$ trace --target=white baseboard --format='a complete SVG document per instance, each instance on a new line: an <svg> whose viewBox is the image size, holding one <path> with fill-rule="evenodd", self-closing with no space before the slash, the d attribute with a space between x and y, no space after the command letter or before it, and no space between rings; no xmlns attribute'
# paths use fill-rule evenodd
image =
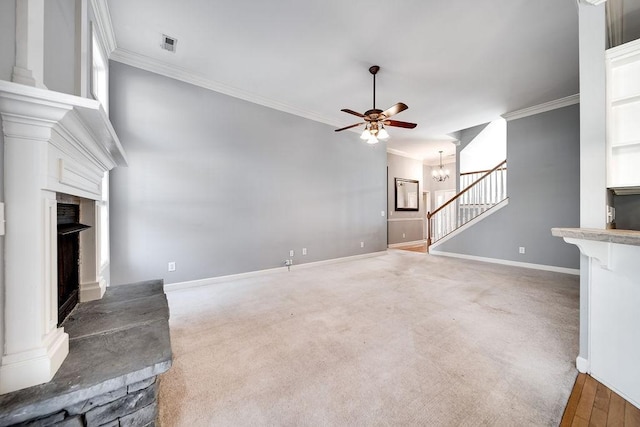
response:
<svg viewBox="0 0 640 427"><path fill-rule="evenodd" d="M218 283L279 273L286 272L288 267L281 267L236 274L200 279L191 281L179 282L164 285L164 292L170 292L197 287L212 285ZM291 270L294 270L319 266L368 258L379 256L387 254L387 251L379 251L370 253L331 259L300 264L295 264L291 266Z"/></svg>
<svg viewBox="0 0 640 427"><path fill-rule="evenodd" d="M390 244L389 243L388 248L395 248L423 244L427 242L424 240L418 240L416 241L411 241L398 243Z"/></svg>
<svg viewBox="0 0 640 427"><path fill-rule="evenodd" d="M588 360L582 357L578 356L576 359L576 366L577 370L581 373L586 373L586 374L590 373L590 365Z"/></svg>
<svg viewBox="0 0 640 427"><path fill-rule="evenodd" d="M439 256L444 256L478 261L526 268L533 269L576 275L580 275L580 269L575 269L531 263L529 263L484 257L448 252L443 252L435 250L430 250L428 254Z"/></svg>
<svg viewBox="0 0 640 427"><path fill-rule="evenodd" d="M51 380L69 353L69 338L68 334L64 332L63 328L57 328L49 334L43 347L34 349L21 353L3 356L0 368L0 394L3 394L46 383Z"/></svg>
<svg viewBox="0 0 640 427"><path fill-rule="evenodd" d="M106 290L106 282L102 281L91 282L87 283L81 283L79 286L80 291L79 294L79 298L80 302L84 302L101 299L103 297Z"/></svg>
<svg viewBox="0 0 640 427"><path fill-rule="evenodd" d="M640 409L640 403L632 396L625 392L620 390L616 385L609 382L606 378L602 378L598 375L590 372L582 372L593 376L591 377L617 394L625 400L630 403L634 406Z"/></svg>

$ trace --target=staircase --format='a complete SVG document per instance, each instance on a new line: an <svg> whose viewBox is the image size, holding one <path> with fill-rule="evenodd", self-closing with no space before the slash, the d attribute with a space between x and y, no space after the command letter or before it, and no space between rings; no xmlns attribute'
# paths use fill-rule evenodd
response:
<svg viewBox="0 0 640 427"><path fill-rule="evenodd" d="M462 190L433 212L427 213L428 228L427 250L432 245L455 232L462 229L465 225L469 225L496 206L502 205L507 202L507 161L505 160L492 169L487 171L472 172L460 175L460 179Z"/></svg>

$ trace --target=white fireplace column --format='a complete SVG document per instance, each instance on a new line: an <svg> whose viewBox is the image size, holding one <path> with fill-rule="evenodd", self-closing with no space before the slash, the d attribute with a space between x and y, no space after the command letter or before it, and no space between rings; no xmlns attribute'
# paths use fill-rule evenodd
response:
<svg viewBox="0 0 640 427"><path fill-rule="evenodd" d="M44 118L27 120L2 113L5 148L5 182L12 184L5 186L6 224L5 247L5 345L0 370L1 392L22 388L47 381L51 379L68 353L68 336L61 328L57 328L57 257L56 221L57 209L55 192L43 190L45 178L48 138L51 132L51 122Z"/></svg>
<svg viewBox="0 0 640 427"><path fill-rule="evenodd" d="M86 99L10 82L0 81L0 113L5 146L4 169L6 232L4 242L5 263L4 340L0 362L0 394L5 393L50 381L69 352L68 335L57 324L58 317L57 296L57 192L83 198L84 220L93 226L81 242L82 261L80 283L80 295L82 300L101 298L106 284L99 276L97 239L96 202L102 198L102 179L105 172L118 165L127 165L124 153L117 137L106 115L97 101Z"/></svg>

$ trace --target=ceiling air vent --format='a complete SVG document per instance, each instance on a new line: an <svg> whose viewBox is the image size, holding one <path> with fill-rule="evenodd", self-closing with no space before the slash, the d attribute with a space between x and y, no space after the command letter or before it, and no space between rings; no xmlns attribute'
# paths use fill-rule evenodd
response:
<svg viewBox="0 0 640 427"><path fill-rule="evenodd" d="M166 50L171 52L175 52L177 43L177 39L168 36L163 34L162 43L162 48Z"/></svg>

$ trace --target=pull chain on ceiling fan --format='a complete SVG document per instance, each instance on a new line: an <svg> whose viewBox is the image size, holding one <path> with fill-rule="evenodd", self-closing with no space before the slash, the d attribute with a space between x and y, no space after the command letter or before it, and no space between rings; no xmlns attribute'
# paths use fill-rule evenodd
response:
<svg viewBox="0 0 640 427"><path fill-rule="evenodd" d="M375 100L376 92L376 75L380 68L379 66L375 65L368 68L373 77L373 108L367 111L363 114L357 112L350 109L342 109L341 111L357 116L365 121L334 130L337 132L353 128L364 124L365 128L361 135L361 139L367 140L368 144L374 144L381 140L387 139L389 135L384 126L390 126L414 129L418 124L393 120L388 118L409 108L407 105L401 102L398 103L384 111L377 109Z"/></svg>

